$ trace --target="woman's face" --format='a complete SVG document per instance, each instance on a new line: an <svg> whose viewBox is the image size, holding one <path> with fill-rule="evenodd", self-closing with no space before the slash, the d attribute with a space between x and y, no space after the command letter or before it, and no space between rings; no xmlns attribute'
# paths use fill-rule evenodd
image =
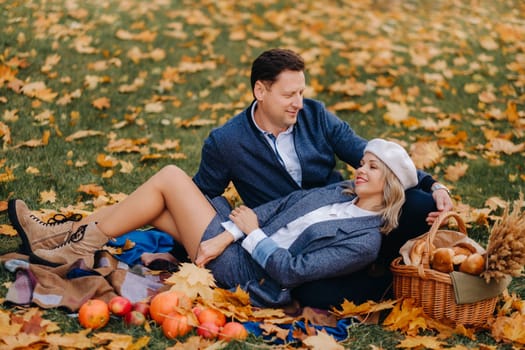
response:
<svg viewBox="0 0 525 350"><path fill-rule="evenodd" d="M366 152L361 161L360 167L356 170L355 187L355 192L360 198L371 197L376 197L382 198L385 184L385 176L386 166L374 155L372 153Z"/></svg>

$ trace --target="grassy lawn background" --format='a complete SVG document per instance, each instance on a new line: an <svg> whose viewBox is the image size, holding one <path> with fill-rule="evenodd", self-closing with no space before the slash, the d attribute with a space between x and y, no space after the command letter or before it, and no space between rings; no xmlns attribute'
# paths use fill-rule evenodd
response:
<svg viewBox="0 0 525 350"><path fill-rule="evenodd" d="M525 120L525 4L521 1L302 1L146 1L0 1L0 143L0 201L21 197L33 208L93 210L94 205L107 204L128 193L165 165L175 163L192 175L197 170L202 142L212 128L220 125L251 103L249 72L252 60L261 52L272 47L288 47L300 52L307 62L307 96L321 100L365 138L385 137L403 141L407 147L437 143L440 153L428 150L419 159L425 170L451 187L458 208L469 222L469 235L485 243L493 221L502 211L491 203L512 203L524 191L523 151ZM351 330L352 348L367 348L371 343L388 348L396 345L400 337L376 326L364 326ZM20 239L0 234L0 253L15 251ZM49 315L62 321L65 330L79 327L61 311L51 309ZM523 296L524 281L517 277L510 289ZM96 194L79 191L79 187L91 184L101 186ZM155 348L165 348L169 343L157 332ZM0 281L12 281L13 275L2 269ZM88 134L71 141L67 139L80 131ZM0 224L8 224L6 212L0 213ZM345 174L350 172L342 163L338 166ZM482 333L479 342L491 342Z"/></svg>

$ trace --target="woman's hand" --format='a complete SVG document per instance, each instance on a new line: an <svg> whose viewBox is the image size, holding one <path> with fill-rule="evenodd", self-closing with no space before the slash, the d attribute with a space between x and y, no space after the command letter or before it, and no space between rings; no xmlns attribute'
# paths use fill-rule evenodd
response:
<svg viewBox="0 0 525 350"><path fill-rule="evenodd" d="M229 216L230 220L231 220L247 235L253 231L259 228L258 220L257 216L253 210L243 205L233 209Z"/></svg>
<svg viewBox="0 0 525 350"><path fill-rule="evenodd" d="M227 231L225 231L220 234L208 240L201 242L198 251L197 256L195 260L195 264L200 267L204 267L203 266L217 257L234 241L233 237L231 233Z"/></svg>

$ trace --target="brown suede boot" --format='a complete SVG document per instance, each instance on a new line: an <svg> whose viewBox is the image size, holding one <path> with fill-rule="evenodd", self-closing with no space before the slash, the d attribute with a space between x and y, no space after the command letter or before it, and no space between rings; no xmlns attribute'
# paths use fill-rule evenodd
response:
<svg viewBox="0 0 525 350"><path fill-rule="evenodd" d="M20 253L29 254L35 250L40 249L51 249L63 243L68 235L72 232L73 221L79 221L82 217L80 214L72 217L67 217L62 214L57 214L46 222L41 220L31 212L24 201L17 199L9 200L8 207L8 215L11 222L21 237L22 245L20 248Z"/></svg>
<svg viewBox="0 0 525 350"><path fill-rule="evenodd" d="M109 239L103 232L99 230L96 222L92 222L86 225L81 225L75 232L68 236L64 243L52 249L39 249L34 251L32 259L37 258L38 262L48 265L53 266L68 264L76 261L82 258L88 268L93 268L95 253L105 245Z"/></svg>

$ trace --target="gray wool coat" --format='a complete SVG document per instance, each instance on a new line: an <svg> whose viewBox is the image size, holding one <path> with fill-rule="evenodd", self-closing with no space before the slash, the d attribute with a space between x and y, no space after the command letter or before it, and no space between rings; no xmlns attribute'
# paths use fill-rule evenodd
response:
<svg viewBox="0 0 525 350"><path fill-rule="evenodd" d="M306 229L288 249L278 247L270 237L279 229L297 218L323 206L335 203L350 201L355 197L342 193L347 183L345 181L319 188L296 191L287 196L267 203L255 208L260 227L268 237L259 242L251 255L240 245L241 241L234 242L218 257L207 265L212 272L219 286L232 289L239 286L249 292L253 304L257 306L281 306L291 301L290 289L305 282L336 276L347 275L363 268L375 260L380 249L382 236L379 230L382 222L380 216L372 216L324 221L312 225ZM213 198L212 202L218 213L206 230L202 240L209 239L224 231L220 223L227 220L231 209L224 197Z"/></svg>

